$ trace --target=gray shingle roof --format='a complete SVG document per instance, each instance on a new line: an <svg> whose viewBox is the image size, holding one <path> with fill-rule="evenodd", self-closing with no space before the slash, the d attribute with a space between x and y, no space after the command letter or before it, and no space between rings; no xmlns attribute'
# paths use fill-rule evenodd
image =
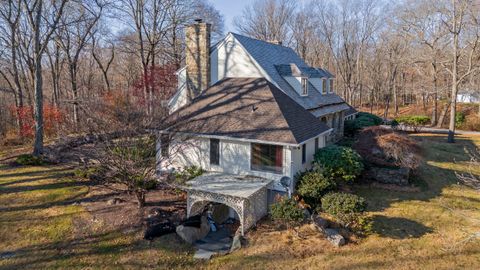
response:
<svg viewBox="0 0 480 270"><path fill-rule="evenodd" d="M358 111L353 107L349 105L348 104L349 108L345 113L345 117L348 116L358 113Z"/></svg>
<svg viewBox="0 0 480 270"><path fill-rule="evenodd" d="M332 77L330 73L328 73L324 70L319 68L305 67L299 67L295 64L291 63L293 64L286 64L274 65L277 70L278 73L282 76L308 77L311 78L330 78Z"/></svg>
<svg viewBox="0 0 480 270"><path fill-rule="evenodd" d="M274 85L264 78L227 78L218 82L206 90L190 104L181 108L169 116L165 124L169 126L168 130L174 132L180 132L230 137L290 144L299 144L328 130L328 127Z"/></svg>
<svg viewBox="0 0 480 270"><path fill-rule="evenodd" d="M333 93L323 95L317 91L311 91L308 96L300 96L282 76L277 70L276 65L287 65L294 64L300 68L310 68L292 49L281 45L274 44L233 33L232 34L265 71L278 86L289 96L306 109L313 109L321 107L325 105L334 104L345 102L341 97ZM328 76L333 77L328 71L323 70Z"/></svg>

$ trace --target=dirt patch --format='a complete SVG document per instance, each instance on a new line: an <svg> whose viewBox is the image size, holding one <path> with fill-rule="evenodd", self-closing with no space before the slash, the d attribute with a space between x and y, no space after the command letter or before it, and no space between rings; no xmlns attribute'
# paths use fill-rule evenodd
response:
<svg viewBox="0 0 480 270"><path fill-rule="evenodd" d="M159 220L168 220L174 224L180 223L186 216L186 200L183 193L178 193L172 190L154 190L147 193L146 200L146 206L141 209L138 208L138 204L134 195L130 195L126 192L119 191L117 186L93 186L86 197L80 202L72 203L81 205L86 209L87 213L83 218L75 221L76 233L87 235L93 232L97 233L102 232L117 231L125 233L129 233L144 230L149 217L156 215Z"/></svg>

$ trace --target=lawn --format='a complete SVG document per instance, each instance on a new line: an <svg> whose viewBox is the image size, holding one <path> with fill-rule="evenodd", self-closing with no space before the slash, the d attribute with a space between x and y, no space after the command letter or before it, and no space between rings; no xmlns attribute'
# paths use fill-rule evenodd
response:
<svg viewBox="0 0 480 270"><path fill-rule="evenodd" d="M402 269L480 269L480 239L462 243L465 238L474 232L480 231L480 193L458 184L454 174L455 170L461 171L467 169L468 159L463 147L480 146L480 137L459 137L456 144L445 144L445 137L421 134L414 136L422 144L424 161L420 168L417 181L422 191L418 192L398 192L363 185L355 187L355 192L367 198L369 205L369 213L374 219L373 234L341 248L334 248L307 224L301 230L302 240L289 231L274 231L263 225L248 234L248 246L227 256L215 258L208 262L197 262L192 259L192 250L173 235L161 237L151 243L143 240L140 230L107 230L107 225L92 219L92 215L78 200L88 197L89 186L84 182L74 179L69 168L57 166L11 168L0 164L0 269L43 268L149 268L260 269L363 269L381 268Z"/></svg>

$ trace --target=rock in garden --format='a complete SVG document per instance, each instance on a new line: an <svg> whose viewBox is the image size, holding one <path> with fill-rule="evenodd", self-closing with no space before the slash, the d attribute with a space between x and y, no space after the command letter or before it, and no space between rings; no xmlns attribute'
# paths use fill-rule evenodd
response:
<svg viewBox="0 0 480 270"><path fill-rule="evenodd" d="M203 238L207 235L210 230L210 226L207 220L206 216L202 216L201 219L201 223L199 228L192 226L180 225L176 228L176 232L182 239L188 243L193 244L194 242Z"/></svg>
<svg viewBox="0 0 480 270"><path fill-rule="evenodd" d="M175 228L171 222L167 220L167 221L162 222L157 224L151 225L148 226L144 234L144 239L151 240L156 237L158 237L175 232Z"/></svg>
<svg viewBox="0 0 480 270"><path fill-rule="evenodd" d="M337 230L333 229L325 229L325 235L327 240L337 247L339 247L345 245L345 238L341 235L339 234Z"/></svg>
<svg viewBox="0 0 480 270"><path fill-rule="evenodd" d="M325 219L324 219L318 215L313 215L312 218L313 223L318 229L323 230L327 228L328 226L328 221Z"/></svg>
<svg viewBox="0 0 480 270"><path fill-rule="evenodd" d="M240 234L236 234L233 239L232 244L230 249L230 253L231 252L238 250L242 247L242 242L243 238Z"/></svg>
<svg viewBox="0 0 480 270"><path fill-rule="evenodd" d="M393 184L400 185L404 186L409 184L409 179L410 169L406 168L391 168L375 167L371 167L368 172L369 176L378 182L386 184Z"/></svg>

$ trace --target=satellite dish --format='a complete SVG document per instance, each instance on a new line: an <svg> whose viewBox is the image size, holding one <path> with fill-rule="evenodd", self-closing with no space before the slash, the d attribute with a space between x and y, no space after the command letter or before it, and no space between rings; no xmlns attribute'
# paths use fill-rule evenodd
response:
<svg viewBox="0 0 480 270"><path fill-rule="evenodd" d="M287 188L291 186L291 182L292 182L290 177L285 176L281 178L280 181L280 182L282 186Z"/></svg>

